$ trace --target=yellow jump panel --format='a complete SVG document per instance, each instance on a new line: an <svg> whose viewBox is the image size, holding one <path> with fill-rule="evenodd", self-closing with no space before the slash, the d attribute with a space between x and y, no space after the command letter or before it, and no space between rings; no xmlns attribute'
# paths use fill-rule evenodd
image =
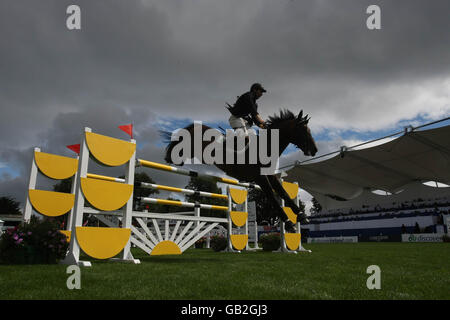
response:
<svg viewBox="0 0 450 320"><path fill-rule="evenodd" d="M131 236L131 229L124 228L80 227L76 227L76 238L81 249L90 256L97 259L107 259L113 257L122 251Z"/></svg>
<svg viewBox="0 0 450 320"><path fill-rule="evenodd" d="M297 216L292 210L290 207L283 207L283 209L286 215L291 222L295 224L296 222L297 224Z"/></svg>
<svg viewBox="0 0 450 320"><path fill-rule="evenodd" d="M34 156L35 162L41 173L52 179L64 179L68 178L72 176L76 173L78 166L78 160L73 158L56 155L40 152L35 151Z"/></svg>
<svg viewBox="0 0 450 320"><path fill-rule="evenodd" d="M300 187L296 184L283 181L282 183L283 187L288 194L291 199L293 199L297 196L299 188Z"/></svg>
<svg viewBox="0 0 450 320"><path fill-rule="evenodd" d="M229 191L232 199L236 204L240 204L244 203L247 197L247 190L238 189L230 188Z"/></svg>
<svg viewBox="0 0 450 320"><path fill-rule="evenodd" d="M92 155L100 162L108 166L119 166L124 164L129 161L136 149L136 144L126 141L109 137L102 135L89 132L86 132L86 141L89 149Z"/></svg>
<svg viewBox="0 0 450 320"><path fill-rule="evenodd" d="M75 197L74 194L66 193L55 192L51 191L39 190L29 189L29 199L32 205L36 211L44 215L52 217L59 216L64 214L71 210L74 204Z"/></svg>
<svg viewBox="0 0 450 320"><path fill-rule="evenodd" d="M177 255L182 254L182 252L178 245L172 241L166 240L158 243L153 249L150 254L151 255Z"/></svg>
<svg viewBox="0 0 450 320"><path fill-rule="evenodd" d="M232 245L237 250L243 250L248 242L248 235L246 234L242 234L244 235L232 235L230 236Z"/></svg>
<svg viewBox="0 0 450 320"><path fill-rule="evenodd" d="M287 247L291 250L297 250L299 246L301 237L301 234L299 233L285 233L285 240Z"/></svg>
<svg viewBox="0 0 450 320"><path fill-rule="evenodd" d="M246 224L248 216L248 213L246 212L232 211L230 212L231 220L234 222L232 223L238 227L244 226Z"/></svg>
<svg viewBox="0 0 450 320"><path fill-rule="evenodd" d="M81 188L86 199L96 208L100 210L107 211L117 210L125 205L131 196L133 191L133 185L121 183L88 178L81 178Z"/></svg>
<svg viewBox="0 0 450 320"><path fill-rule="evenodd" d="M58 231L67 236L67 242L70 242L71 235L71 231L65 230L60 230Z"/></svg>

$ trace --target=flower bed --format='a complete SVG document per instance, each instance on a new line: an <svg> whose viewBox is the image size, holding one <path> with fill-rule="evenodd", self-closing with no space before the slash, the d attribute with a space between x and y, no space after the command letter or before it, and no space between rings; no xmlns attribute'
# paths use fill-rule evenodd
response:
<svg viewBox="0 0 450 320"><path fill-rule="evenodd" d="M54 220L48 219L39 220L33 216L29 224L23 223L18 226L7 230L0 236L0 263L7 264L52 264L56 263L66 255L68 247L67 237L59 231L58 223Z"/></svg>

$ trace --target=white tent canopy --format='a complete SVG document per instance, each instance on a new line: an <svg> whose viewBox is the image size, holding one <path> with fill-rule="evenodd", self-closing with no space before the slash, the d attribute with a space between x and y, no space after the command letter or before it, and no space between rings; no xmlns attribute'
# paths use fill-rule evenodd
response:
<svg viewBox="0 0 450 320"><path fill-rule="evenodd" d="M450 125L443 127L421 131L415 130L405 131L403 135L391 141L377 146L359 150L352 150L344 151L332 158L319 162L304 164L296 164L286 171L287 175L284 179L291 182L298 181L301 188L312 194L319 194L347 200L353 199L362 194L364 190L383 190L393 193L402 190L404 186L414 182L435 181L450 184Z"/></svg>

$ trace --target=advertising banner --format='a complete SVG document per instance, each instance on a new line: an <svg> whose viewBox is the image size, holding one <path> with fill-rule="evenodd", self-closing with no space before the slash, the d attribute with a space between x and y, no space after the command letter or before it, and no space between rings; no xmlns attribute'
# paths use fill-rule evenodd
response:
<svg viewBox="0 0 450 320"><path fill-rule="evenodd" d="M359 238L359 242L401 242L402 240L401 235L399 234L396 234L392 235L385 235L365 236L360 236Z"/></svg>
<svg viewBox="0 0 450 320"><path fill-rule="evenodd" d="M308 238L307 241L309 243L357 243L358 241L358 237L356 236L345 236L343 237L324 237Z"/></svg>
<svg viewBox="0 0 450 320"><path fill-rule="evenodd" d="M426 234L403 234L402 237L402 242L442 242L442 234L430 233Z"/></svg>

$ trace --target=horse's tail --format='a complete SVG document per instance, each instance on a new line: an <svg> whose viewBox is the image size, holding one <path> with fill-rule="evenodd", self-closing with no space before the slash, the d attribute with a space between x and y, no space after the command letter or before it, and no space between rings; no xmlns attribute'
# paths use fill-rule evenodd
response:
<svg viewBox="0 0 450 320"><path fill-rule="evenodd" d="M173 133L168 131L160 131L160 134L164 143L168 143L165 149L165 155L164 159L167 163L172 164L173 164L172 157L171 158L172 149L180 142L178 141L174 141L171 139ZM194 125L195 124L191 124L184 128L183 129L188 131L192 134Z"/></svg>
<svg viewBox="0 0 450 320"><path fill-rule="evenodd" d="M172 150L174 146L176 141L173 141L171 140L172 132L168 131L160 130L158 131L162 140L164 144L168 144L167 145L165 149L165 158L164 156L165 161L171 164L172 163L170 155Z"/></svg>
<svg viewBox="0 0 450 320"><path fill-rule="evenodd" d="M167 144L171 142L171 137L172 133L168 131L160 130L158 130L159 135L160 135L162 140L164 144Z"/></svg>

